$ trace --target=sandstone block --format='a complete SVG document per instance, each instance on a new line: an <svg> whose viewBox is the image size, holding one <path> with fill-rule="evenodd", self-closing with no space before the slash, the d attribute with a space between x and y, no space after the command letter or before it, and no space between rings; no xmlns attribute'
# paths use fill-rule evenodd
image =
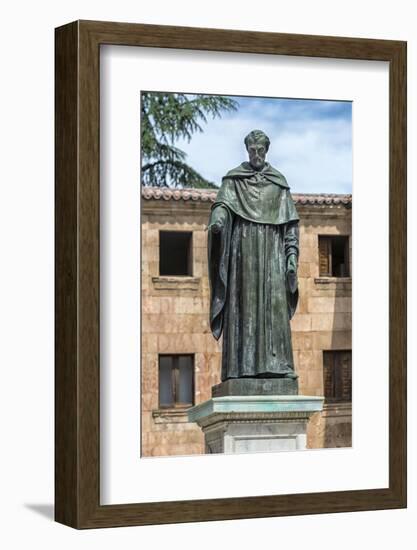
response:
<svg viewBox="0 0 417 550"><path fill-rule="evenodd" d="M158 247L159 249L159 230L157 229L147 229L142 236L142 241L143 245L147 248L152 247Z"/></svg>
<svg viewBox="0 0 417 550"><path fill-rule="evenodd" d="M142 411L151 411L158 408L158 393L153 391L149 392L142 392L141 399L141 407Z"/></svg>
<svg viewBox="0 0 417 550"><path fill-rule="evenodd" d="M198 230L193 232L193 246L196 248L204 248L207 254L207 238L208 232L204 230Z"/></svg>
<svg viewBox="0 0 417 550"><path fill-rule="evenodd" d="M307 314L301 314L303 313L298 314L296 313L291 322L291 330L294 332L303 332L310 331L312 327L312 320L311 315Z"/></svg>
<svg viewBox="0 0 417 550"><path fill-rule="evenodd" d="M141 308L142 313L146 314L150 313L151 314L159 314L160 312L160 301L157 297L151 296L146 296L141 298Z"/></svg>
<svg viewBox="0 0 417 550"><path fill-rule="evenodd" d="M308 232L304 232L300 237L300 249L303 249L309 247L314 248L318 248L318 238L317 234Z"/></svg>
<svg viewBox="0 0 417 550"><path fill-rule="evenodd" d="M142 334L141 341L141 352L142 354L151 353L157 353L158 349L158 343L157 336L156 334L144 333L146 334Z"/></svg>
<svg viewBox="0 0 417 550"><path fill-rule="evenodd" d="M317 247L313 246L309 246L301 248L300 249L299 261L302 262L314 263L318 262L318 245Z"/></svg>
<svg viewBox="0 0 417 550"><path fill-rule="evenodd" d="M298 276L301 277L306 277L306 278L311 276L310 272L310 268L311 264L309 262L301 261L300 261L298 265Z"/></svg>
<svg viewBox="0 0 417 550"><path fill-rule="evenodd" d="M350 329L346 331L322 331L313 333L313 345L314 349L321 350L342 349L351 349L352 345L352 334Z"/></svg>
<svg viewBox="0 0 417 550"><path fill-rule="evenodd" d="M204 306L202 297L188 297L184 296L179 298L175 300L174 305L174 312L178 314L180 313L187 314L202 314L208 317L208 311L204 309Z"/></svg>
<svg viewBox="0 0 417 550"><path fill-rule="evenodd" d="M347 313L351 312L352 302L350 297L343 297L333 296L325 297L319 296L316 296L308 298L308 312L313 313Z"/></svg>
<svg viewBox="0 0 417 550"><path fill-rule="evenodd" d="M314 297L308 298L308 312L313 313L333 313L334 311L335 297L322 297L318 296Z"/></svg>
<svg viewBox="0 0 417 550"><path fill-rule="evenodd" d="M152 298L156 300L159 302L160 306L160 313L163 314L171 314L175 313L175 308L177 300L178 299L172 296L155 296Z"/></svg>
<svg viewBox="0 0 417 550"><path fill-rule="evenodd" d="M293 350L308 350L313 349L313 335L308 332L300 332L292 331L292 340Z"/></svg>

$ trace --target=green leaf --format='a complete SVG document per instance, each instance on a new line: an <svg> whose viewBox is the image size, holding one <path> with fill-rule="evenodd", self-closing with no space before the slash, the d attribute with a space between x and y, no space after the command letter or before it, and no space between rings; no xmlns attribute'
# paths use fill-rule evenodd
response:
<svg viewBox="0 0 417 550"><path fill-rule="evenodd" d="M208 117L214 118L221 117L223 112L237 110L238 102L230 98L222 96L181 94L152 92L142 92L141 105L141 120L142 124L141 139L142 164L141 171L141 183L145 186L195 187L200 188L206 187L217 188L215 184L209 181L186 163L186 153L173 145L180 138L190 141L194 133L203 131L203 124L208 122Z"/></svg>

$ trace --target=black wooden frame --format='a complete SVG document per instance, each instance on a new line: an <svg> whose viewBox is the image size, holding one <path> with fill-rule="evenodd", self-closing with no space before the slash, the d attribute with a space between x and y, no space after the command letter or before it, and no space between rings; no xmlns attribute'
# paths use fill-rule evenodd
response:
<svg viewBox="0 0 417 550"><path fill-rule="evenodd" d="M56 431L56 520L76 528L88 528L199 521L398 508L406 507L406 42L223 30L104 22L78 21L56 29ZM389 484L388 488L319 493L114 505L100 505L99 428L100 407L99 396L100 369L99 342L99 66L100 46L106 44L154 47L347 59L378 60L389 62L390 99L389 156L390 165L389 262Z"/></svg>

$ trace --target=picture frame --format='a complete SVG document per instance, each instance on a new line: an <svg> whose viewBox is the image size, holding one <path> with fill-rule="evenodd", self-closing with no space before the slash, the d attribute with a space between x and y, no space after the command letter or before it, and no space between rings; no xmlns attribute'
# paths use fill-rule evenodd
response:
<svg viewBox="0 0 417 550"><path fill-rule="evenodd" d="M77 21L56 29L55 40L56 111L55 162L56 186L56 248L55 417L55 520L77 529L252 518L402 508L406 507L406 142L406 42L396 41L270 33L89 21ZM100 157L100 49L102 45L214 51L342 59L384 61L389 63L389 445L389 487L375 489L275 495L104 505L100 504Z"/></svg>

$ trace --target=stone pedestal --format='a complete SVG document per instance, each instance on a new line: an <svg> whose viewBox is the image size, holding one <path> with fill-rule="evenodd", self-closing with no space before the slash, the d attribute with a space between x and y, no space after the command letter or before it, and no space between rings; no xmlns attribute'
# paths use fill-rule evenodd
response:
<svg viewBox="0 0 417 550"><path fill-rule="evenodd" d="M227 395L219 397L214 397L189 409L188 414L189 421L197 422L204 432L205 438L206 453L243 453L272 452L288 450L301 450L306 449L306 438L307 424L311 415L322 410L324 397L291 395L249 395L243 396Z"/></svg>
<svg viewBox="0 0 417 550"><path fill-rule="evenodd" d="M212 386L212 397L233 396L258 396L273 395L277 396L290 395L298 395L298 381L297 377L289 378L241 378L229 379L219 384Z"/></svg>

